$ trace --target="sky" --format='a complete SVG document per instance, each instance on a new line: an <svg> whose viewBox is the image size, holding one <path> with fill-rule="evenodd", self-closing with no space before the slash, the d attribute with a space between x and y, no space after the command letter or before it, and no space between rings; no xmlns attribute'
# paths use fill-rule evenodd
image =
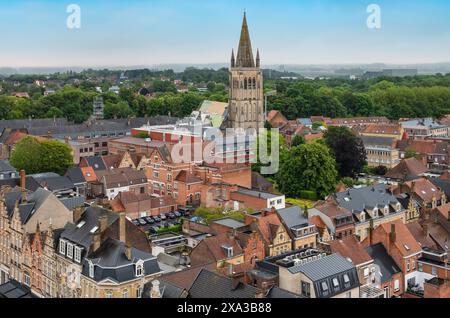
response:
<svg viewBox="0 0 450 318"><path fill-rule="evenodd" d="M247 18L254 51L260 49L262 64L297 64L424 63L450 62L450 1L444 0L204 0L0 0L0 67L95 66L130 66L135 65L229 63L231 49L237 47L242 20L243 10L247 11ZM370 29L367 25L367 6L373 3L379 5L381 12L381 29ZM81 29L69 29L66 22L70 14L66 8L71 4L78 4L81 10Z"/></svg>

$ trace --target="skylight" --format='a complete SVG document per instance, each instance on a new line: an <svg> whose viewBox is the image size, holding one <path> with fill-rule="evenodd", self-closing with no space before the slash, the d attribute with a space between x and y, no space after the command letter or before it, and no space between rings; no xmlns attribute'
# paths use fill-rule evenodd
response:
<svg viewBox="0 0 450 318"><path fill-rule="evenodd" d="M98 226L95 226L95 227L91 229L90 233L92 234L96 232L98 230Z"/></svg>
<svg viewBox="0 0 450 318"><path fill-rule="evenodd" d="M410 250L409 246L405 244L404 243L404 247L408 252Z"/></svg>
<svg viewBox="0 0 450 318"><path fill-rule="evenodd" d="M82 221L78 223L77 228L81 228L84 224L85 225L86 222L83 220Z"/></svg>
<svg viewBox="0 0 450 318"><path fill-rule="evenodd" d="M348 202L351 200L347 197L344 197L344 200Z"/></svg>

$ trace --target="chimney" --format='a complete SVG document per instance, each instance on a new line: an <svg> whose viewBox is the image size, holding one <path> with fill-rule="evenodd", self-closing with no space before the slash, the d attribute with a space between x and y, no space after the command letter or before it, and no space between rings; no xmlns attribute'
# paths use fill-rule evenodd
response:
<svg viewBox="0 0 450 318"><path fill-rule="evenodd" d="M396 240L396 235L395 224L391 224L391 229L389 235L389 239L390 243L394 243Z"/></svg>
<svg viewBox="0 0 450 318"><path fill-rule="evenodd" d="M370 223L369 228L369 246L372 246L373 242L373 235L374 227L374 223L373 219L371 219L369 225Z"/></svg>
<svg viewBox="0 0 450 318"><path fill-rule="evenodd" d="M309 217L308 214L308 207L306 204L303 211L303 217L308 218Z"/></svg>
<svg viewBox="0 0 450 318"><path fill-rule="evenodd" d="M428 223L426 222L425 221L422 225L423 233L425 237L428 237L429 232L428 231Z"/></svg>
<svg viewBox="0 0 450 318"><path fill-rule="evenodd" d="M126 243L126 220L125 213L120 213L119 222L119 240L124 243Z"/></svg>
<svg viewBox="0 0 450 318"><path fill-rule="evenodd" d="M20 186L22 193L22 202L26 202L27 200L26 182L26 175L25 170L21 169L19 173L20 175Z"/></svg>
<svg viewBox="0 0 450 318"><path fill-rule="evenodd" d="M125 255L128 261L131 261L132 259L131 246L127 244L125 244Z"/></svg>
<svg viewBox="0 0 450 318"><path fill-rule="evenodd" d="M81 206L77 206L79 207L75 207L75 209L73 211L73 222L74 224L78 223L78 222L81 218L84 212L84 208Z"/></svg>
<svg viewBox="0 0 450 318"><path fill-rule="evenodd" d="M101 215L99 218L99 229L100 233L102 233L107 229L108 225L108 220L107 215Z"/></svg>
<svg viewBox="0 0 450 318"><path fill-rule="evenodd" d="M99 230L96 231L96 232L92 234L91 250L90 252L94 252L98 250L100 248L101 242L101 234Z"/></svg>

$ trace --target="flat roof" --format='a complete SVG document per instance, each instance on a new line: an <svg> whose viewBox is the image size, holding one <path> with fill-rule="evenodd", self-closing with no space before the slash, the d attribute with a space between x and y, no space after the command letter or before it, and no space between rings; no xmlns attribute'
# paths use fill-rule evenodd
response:
<svg viewBox="0 0 450 318"><path fill-rule="evenodd" d="M244 223L231 218L224 218L222 219L214 220L213 223L215 223L223 225L234 229L239 228L246 225Z"/></svg>

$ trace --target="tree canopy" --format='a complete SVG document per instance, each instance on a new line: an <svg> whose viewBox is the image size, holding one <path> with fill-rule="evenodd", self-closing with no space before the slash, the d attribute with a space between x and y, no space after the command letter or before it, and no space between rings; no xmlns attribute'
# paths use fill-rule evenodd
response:
<svg viewBox="0 0 450 318"><path fill-rule="evenodd" d="M310 144L304 144L293 148L285 154L280 164L280 168L276 178L278 186L280 191L290 197L300 197L302 191L313 191L323 198L334 191L337 179L336 162L329 150L325 145L314 142Z"/></svg>
<svg viewBox="0 0 450 318"><path fill-rule="evenodd" d="M63 175L69 167L73 165L73 159L70 146L56 140L50 140L38 141L35 137L27 136L17 143L15 146L10 159L11 164L18 170L24 170L30 174L46 172L54 172Z"/></svg>
<svg viewBox="0 0 450 318"><path fill-rule="evenodd" d="M336 161L340 177L355 177L357 173L362 172L367 159L365 149L362 140L353 132L348 128L344 126L337 127L335 126L330 126L324 136L326 143L333 153Z"/></svg>

